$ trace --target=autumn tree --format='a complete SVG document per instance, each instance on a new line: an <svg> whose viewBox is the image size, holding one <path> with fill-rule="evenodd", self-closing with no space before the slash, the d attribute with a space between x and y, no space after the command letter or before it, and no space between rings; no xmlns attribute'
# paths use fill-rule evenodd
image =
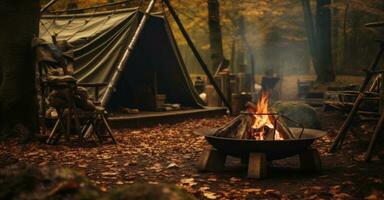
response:
<svg viewBox="0 0 384 200"><path fill-rule="evenodd" d="M347 0L345 1L336 1L332 4L332 8L334 11L332 15L333 25L333 53L335 56L334 60L336 69L338 73L361 74L361 68L368 65L371 61L372 57L378 47L374 40L376 39L380 39L384 33L384 28L365 28L365 23L376 21L384 21L384 2L380 0L361 1L357 0Z"/></svg>
<svg viewBox="0 0 384 200"><path fill-rule="evenodd" d="M220 18L220 8L218 0L208 0L208 19L210 43L210 47L212 64L212 70L210 71L215 71L217 67L223 58L222 35L221 31Z"/></svg>
<svg viewBox="0 0 384 200"><path fill-rule="evenodd" d="M320 70L317 75L317 80L321 82L329 82L335 80L335 75L333 69L332 59L331 40L331 11L330 7L331 5L331 0L317 0L316 15L316 36L318 52L318 62Z"/></svg>
<svg viewBox="0 0 384 200"><path fill-rule="evenodd" d="M37 108L36 91L34 86L35 78L35 73L32 55L31 42L33 35L38 35L39 19L39 15L40 6L39 1L23 0L13 1L15 0L2 0L0 3L0 20L2 27L0 34L0 124L0 128L2 136L9 133L16 127L26 127L32 134L37 128Z"/></svg>

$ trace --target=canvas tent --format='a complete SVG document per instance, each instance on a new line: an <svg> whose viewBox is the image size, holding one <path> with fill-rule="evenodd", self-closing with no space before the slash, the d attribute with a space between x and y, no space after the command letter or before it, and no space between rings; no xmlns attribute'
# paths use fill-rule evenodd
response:
<svg viewBox="0 0 384 200"><path fill-rule="evenodd" d="M155 99L154 94L165 94L169 103L179 103L184 106L199 108L204 104L195 92L187 71L179 52L170 28L164 16L159 15L150 15L127 62L116 85L115 90L107 104L110 109L116 109L120 107L136 107L142 109L150 107ZM57 40L66 40L74 46L75 71L74 75L81 83L109 82L124 52L132 38L135 31L144 14L137 9L123 9L119 10L81 14L59 15L45 15L41 17L40 37L49 42L54 34ZM105 87L101 92L105 91Z"/></svg>

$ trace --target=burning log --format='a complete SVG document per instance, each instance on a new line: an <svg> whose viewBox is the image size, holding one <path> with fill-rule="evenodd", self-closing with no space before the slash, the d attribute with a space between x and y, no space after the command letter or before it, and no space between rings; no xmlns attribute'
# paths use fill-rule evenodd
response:
<svg viewBox="0 0 384 200"><path fill-rule="evenodd" d="M250 125L252 121L251 117L247 115L239 115L234 119L227 124L217 130L214 134L214 136L224 137L240 139L250 139L251 129Z"/></svg>
<svg viewBox="0 0 384 200"><path fill-rule="evenodd" d="M258 103L255 105L249 102L247 103L246 108L247 112L240 115L226 125L218 129L214 134L214 136L225 137L240 139L268 140L275 140L294 139L294 136L290 130L283 121L279 119L280 115L268 112L269 94L268 88L261 91Z"/></svg>
<svg viewBox="0 0 384 200"><path fill-rule="evenodd" d="M278 140L291 139L295 138L291 131L282 120L277 117L276 118L277 114L271 113L269 116L274 123L274 127L271 127L264 125L258 128L251 127L255 121L254 117L252 113L242 113L234 119L227 124L220 128L213 134L214 136L241 139L267 140Z"/></svg>

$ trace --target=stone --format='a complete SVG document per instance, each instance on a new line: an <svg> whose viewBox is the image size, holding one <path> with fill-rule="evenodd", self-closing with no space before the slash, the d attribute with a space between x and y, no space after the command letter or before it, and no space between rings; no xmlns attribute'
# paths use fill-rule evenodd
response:
<svg viewBox="0 0 384 200"><path fill-rule="evenodd" d="M305 103L293 101L276 101L271 107L272 112L276 112L285 116L292 120L301 124L306 128L317 129L321 129L320 120L315 109L309 105ZM299 127L297 124L292 122L288 120L284 120L285 123L290 127Z"/></svg>

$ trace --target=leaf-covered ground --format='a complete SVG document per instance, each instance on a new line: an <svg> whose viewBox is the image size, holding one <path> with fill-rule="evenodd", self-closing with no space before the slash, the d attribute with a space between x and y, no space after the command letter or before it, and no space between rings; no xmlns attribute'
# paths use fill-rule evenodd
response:
<svg viewBox="0 0 384 200"><path fill-rule="evenodd" d="M320 173L304 173L298 170L298 158L294 157L273 162L269 170L268 178L263 180L246 179L246 166L240 164L239 160L230 157L228 170L220 173L199 173L196 168L196 163L202 150L207 144L203 137L194 135L192 131L197 128L205 126L216 127L232 119L226 116L210 119L197 119L171 125L160 125L150 128L128 129L114 130L118 145L104 145L100 147L87 147L62 145L54 146L36 142L24 145L18 144L16 140L11 140L0 144L0 154L7 154L12 155L20 161L36 166L60 166L73 168L78 170L92 181L104 192L127 184L138 183L149 183L153 184L164 183L175 184L182 187L200 199L326 199L384 199L383 193L384 187L384 160L376 155L371 163L362 162L362 156L368 143L370 125L356 125L348 137L342 150L335 154L326 153L337 130L343 120L339 114L327 114L321 113L323 128L328 131L329 135L315 142L313 146L320 151L324 170Z"/></svg>

